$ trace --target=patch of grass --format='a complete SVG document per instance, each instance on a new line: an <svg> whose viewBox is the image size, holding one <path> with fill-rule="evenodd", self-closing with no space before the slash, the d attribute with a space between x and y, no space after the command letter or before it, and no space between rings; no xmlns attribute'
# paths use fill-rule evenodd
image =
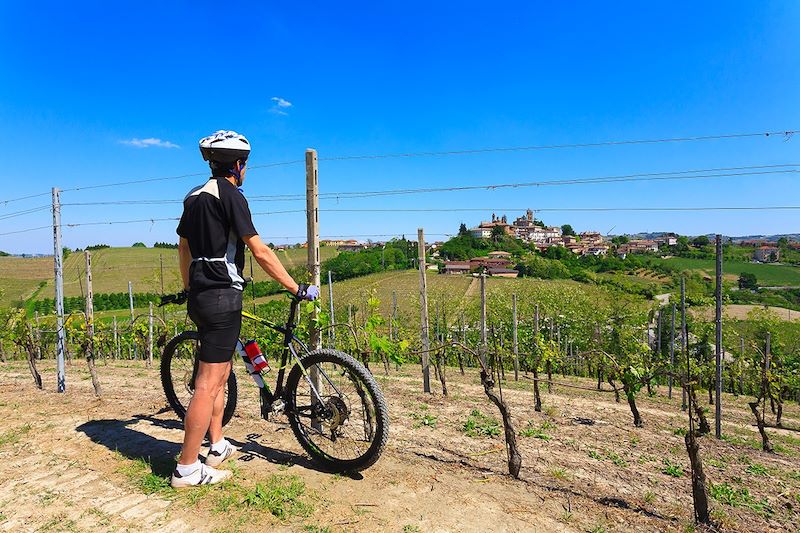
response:
<svg viewBox="0 0 800 533"><path fill-rule="evenodd" d="M672 462L665 458L663 461L664 467L661 472L670 476L677 478L683 476L683 468L679 465Z"/></svg>
<svg viewBox="0 0 800 533"><path fill-rule="evenodd" d="M47 488L43 493L39 495L38 500L38 504L45 506L53 502L57 498L57 494L53 491Z"/></svg>
<svg viewBox="0 0 800 533"><path fill-rule="evenodd" d="M550 435L544 432L546 427L554 427L554 425L546 423L546 422L537 427L534 426L532 421L527 421L527 427L519 431L518 434L523 437L529 438L531 437L539 439L546 440L546 441L551 439Z"/></svg>
<svg viewBox="0 0 800 533"><path fill-rule="evenodd" d="M467 436L474 437L484 436L493 437L500 434L500 424L495 418L485 415L475 408L470 414L466 421L462 425L462 430Z"/></svg>
<svg viewBox="0 0 800 533"><path fill-rule="evenodd" d="M60 532L69 531L78 531L76 522L74 520L68 519L64 513L60 513L49 520L36 531L56 531Z"/></svg>
<svg viewBox="0 0 800 533"><path fill-rule="evenodd" d="M590 458L592 458L598 460L603 460L603 456L598 452L594 450L589 450L588 454Z"/></svg>
<svg viewBox="0 0 800 533"><path fill-rule="evenodd" d="M550 474L554 479L563 480L567 480L571 478L571 476L567 470L563 468L555 468L550 470Z"/></svg>
<svg viewBox="0 0 800 533"><path fill-rule="evenodd" d="M605 456L610 460L611 460L614 465L621 467L626 467L628 464L626 460L614 452L610 452Z"/></svg>
<svg viewBox="0 0 800 533"><path fill-rule="evenodd" d="M416 421L412 424L412 428L416 429L424 426L425 427L435 428L437 421L437 417L427 413L421 415L418 413L410 413L409 416Z"/></svg>
<svg viewBox="0 0 800 533"><path fill-rule="evenodd" d="M419 527L415 525L409 524L407 524L403 526L403 533L417 533L421 531Z"/></svg>
<svg viewBox="0 0 800 533"><path fill-rule="evenodd" d="M672 432L673 432L674 435L683 437L687 435L688 431L687 429L683 427L678 427L680 428L674 428Z"/></svg>
<svg viewBox="0 0 800 533"><path fill-rule="evenodd" d="M758 500L752 495L746 487L735 488L725 482L719 484L709 483L709 492L712 497L724 504L734 507L744 507L763 515L771 515L773 512L766 498Z"/></svg>
<svg viewBox="0 0 800 533"><path fill-rule="evenodd" d="M734 445L742 446L746 446L755 449L760 449L761 445L755 438L749 438L737 435L727 434L722 434L721 439L724 441Z"/></svg>
<svg viewBox="0 0 800 533"><path fill-rule="evenodd" d="M0 434L0 448L8 444L13 444L18 443L22 436L29 432L32 428L31 424L25 424L17 428L12 429Z"/></svg>
<svg viewBox="0 0 800 533"><path fill-rule="evenodd" d="M255 487L245 492L243 502L247 507L266 510L278 519L283 520L296 516L309 516L314 509L308 501L305 483L297 475L283 476L273 474L264 483L256 483Z"/></svg>
<svg viewBox="0 0 800 533"><path fill-rule="evenodd" d="M644 495L643 500L647 503L652 503L655 499L655 493L651 491L647 491Z"/></svg>
<svg viewBox="0 0 800 533"><path fill-rule="evenodd" d="M0 512L0 522L5 521L7 518L4 514Z"/></svg>
<svg viewBox="0 0 800 533"><path fill-rule="evenodd" d="M796 470L794 471L789 473L788 476L790 478L795 480L800 481L800 470Z"/></svg>
<svg viewBox="0 0 800 533"><path fill-rule="evenodd" d="M727 467L726 463L723 461L712 458L709 458L704 461L705 463L713 467L723 470Z"/></svg>
<svg viewBox="0 0 800 533"><path fill-rule="evenodd" d="M760 476L768 476L768 469L762 465L755 463L751 463L745 470L745 472L753 475Z"/></svg>
<svg viewBox="0 0 800 533"><path fill-rule="evenodd" d="M327 526L305 525L303 527L303 531L307 533L331 533L331 529Z"/></svg>
<svg viewBox="0 0 800 533"><path fill-rule="evenodd" d="M549 417L554 418L557 414L557 410L555 406L551 405L545 405L543 409L543 414Z"/></svg>
<svg viewBox="0 0 800 533"><path fill-rule="evenodd" d="M146 495L158 493L167 494L176 492L170 485L169 476L160 475L155 473L152 465L143 459L138 458L133 460L126 460L124 464L119 467L118 471L127 477L133 485Z"/></svg>

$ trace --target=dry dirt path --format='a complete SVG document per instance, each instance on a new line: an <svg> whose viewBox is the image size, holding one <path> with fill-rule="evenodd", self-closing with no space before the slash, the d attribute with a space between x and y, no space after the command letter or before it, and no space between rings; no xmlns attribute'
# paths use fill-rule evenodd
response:
<svg viewBox="0 0 800 533"><path fill-rule="evenodd" d="M683 531L687 527L691 505L682 440L673 430L682 426L683 414L664 397L640 400L646 428L633 428L626 405L613 403L613 395L555 388L553 394L544 394L545 413L534 413L529 382L508 383L503 390L519 430L535 427L547 438L521 437L522 480L514 480L505 475L505 451L500 438L468 437L461 428L472 409L496 416L479 387L474 369L463 377L449 368L451 397L421 394L417 368L411 367L389 377L378 376L390 404L391 432L388 448L379 463L361 474L350 477L321 473L308 461L285 423L259 420L254 386L242 382L242 401L225 433L242 449L236 461L234 483L197 492L176 492L163 486L182 438L181 425L165 407L156 371L131 362L97 367L107 395L100 400L93 398L87 372L77 363L68 369L68 394L53 393L53 365L41 365L48 391L35 390L24 363L0 364L0 531L245 531L260 528L275 531L335 532L566 531ZM748 444L702 440L704 457L718 466L707 466L709 479L736 487L746 485L755 502L766 497L773 512L769 515L711 502L730 531L793 531L800 528L800 516L786 506L800 493L800 440L788 434L775 437L785 451L770 457L749 446L756 438L739 398L726 422L733 436ZM257 484L267 486L274 480L297 480L305 506L281 519L247 502ZM792 404L785 415L787 423L800 423L800 409ZM665 460L684 470L679 478L664 474ZM595 420L592 427L574 423L577 415ZM751 464L762 465L766 475L748 473ZM426 416L433 422L425 426L419 422Z"/></svg>

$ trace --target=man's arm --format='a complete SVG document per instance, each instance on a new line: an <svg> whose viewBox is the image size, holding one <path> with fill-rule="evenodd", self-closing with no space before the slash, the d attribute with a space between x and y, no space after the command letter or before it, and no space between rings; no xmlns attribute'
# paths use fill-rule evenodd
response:
<svg viewBox="0 0 800 533"><path fill-rule="evenodd" d="M184 289L188 291L189 287L189 270L192 259L188 241L185 237L180 237L178 247L180 271Z"/></svg>
<svg viewBox="0 0 800 533"><path fill-rule="evenodd" d="M273 251L261 240L258 234L241 238L251 251L253 256L264 271L293 294L297 294L299 287L298 285L286 270Z"/></svg>

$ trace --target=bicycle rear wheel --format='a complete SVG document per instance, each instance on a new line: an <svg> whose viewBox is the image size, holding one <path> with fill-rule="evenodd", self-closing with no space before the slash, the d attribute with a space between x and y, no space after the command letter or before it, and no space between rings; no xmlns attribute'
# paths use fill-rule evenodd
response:
<svg viewBox="0 0 800 533"><path fill-rule="evenodd" d="M176 336L167 343L161 358L161 381L168 402L179 418L183 420L190 401L194 393L194 381L197 370L197 361L196 356L199 345L198 333L194 331L185 331ZM231 419L236 407L237 399L237 384L235 374L231 371L224 391L225 397L225 406L222 423L225 426Z"/></svg>
<svg viewBox="0 0 800 533"><path fill-rule="evenodd" d="M286 383L287 407L286 412L293 431L300 444L317 464L327 470L337 472L348 472L364 470L377 461L386 445L389 427L388 408L378 384L366 368L349 355L336 350L322 349L310 353L301 359L303 365L310 374L313 368L319 372L319 394L322 400L321 404L314 394L308 379L298 364L293 367Z"/></svg>

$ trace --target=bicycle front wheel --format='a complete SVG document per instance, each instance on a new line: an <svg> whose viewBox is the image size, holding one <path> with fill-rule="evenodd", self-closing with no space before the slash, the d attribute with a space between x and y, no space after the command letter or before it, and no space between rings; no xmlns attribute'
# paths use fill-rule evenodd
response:
<svg viewBox="0 0 800 533"><path fill-rule="evenodd" d="M194 392L197 369L197 353L199 346L199 334L194 331L184 331L168 342L162 355L160 367L162 385L168 402L179 418L183 420ZM237 384L235 374L231 371L224 391L225 397L225 405L222 424L227 425L234 413L237 401Z"/></svg>
<svg viewBox="0 0 800 533"><path fill-rule="evenodd" d="M316 463L326 470L337 472L350 472L363 470L374 464L380 456L387 442L389 426L388 409L380 388L374 378L364 366L346 353L329 349L322 349L309 353L300 360L306 372L298 365L294 366L287 380L287 413L291 427L300 444ZM315 386L319 399L310 385L317 374Z"/></svg>

